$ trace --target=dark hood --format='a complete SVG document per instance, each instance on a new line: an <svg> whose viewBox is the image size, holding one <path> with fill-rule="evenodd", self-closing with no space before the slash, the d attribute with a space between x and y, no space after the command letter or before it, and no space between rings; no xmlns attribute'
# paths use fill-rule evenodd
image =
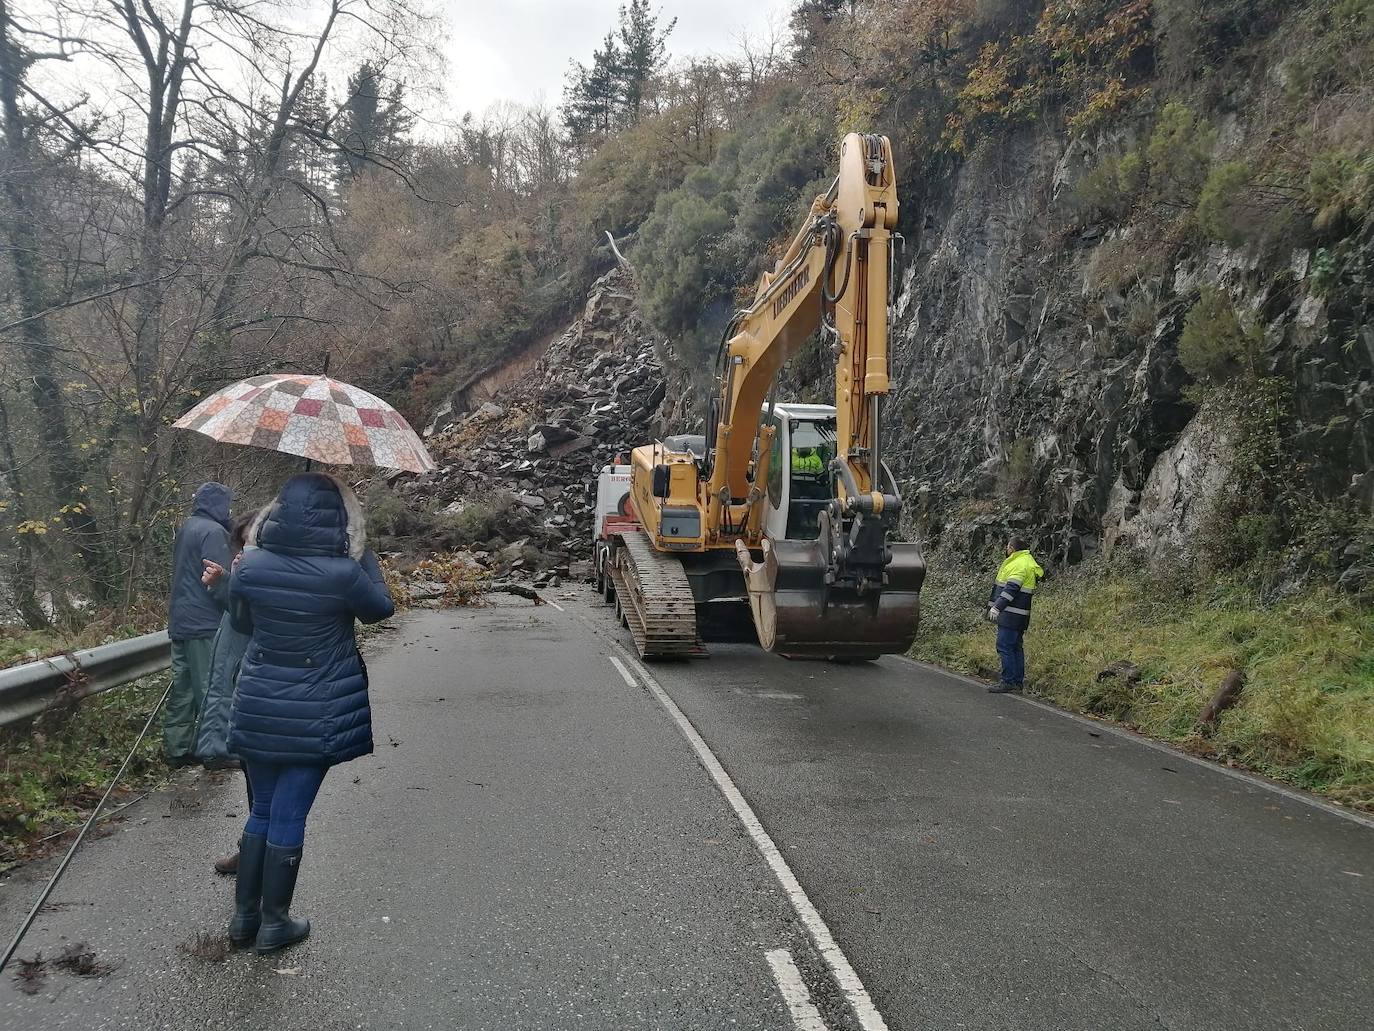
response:
<svg viewBox="0 0 1374 1031"><path fill-rule="evenodd" d="M205 517L218 523L228 530L230 526L230 513L232 498L232 491L223 484L211 481L204 484L196 490L192 500L191 515Z"/></svg>
<svg viewBox="0 0 1374 1031"><path fill-rule="evenodd" d="M343 496L334 478L324 473L306 473L293 476L284 484L277 498L261 521L257 534L257 543L263 550L294 556L341 556L349 554L349 517Z"/></svg>

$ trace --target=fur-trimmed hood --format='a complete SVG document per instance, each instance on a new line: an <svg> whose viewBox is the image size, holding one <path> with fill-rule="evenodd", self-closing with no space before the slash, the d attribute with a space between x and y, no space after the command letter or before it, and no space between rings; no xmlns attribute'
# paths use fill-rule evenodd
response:
<svg viewBox="0 0 1374 1031"><path fill-rule="evenodd" d="M353 488L340 478L330 474L343 499L347 516L347 531L349 543L349 554L355 561L361 559L367 548L366 527L364 510L361 502Z"/></svg>
<svg viewBox="0 0 1374 1031"><path fill-rule="evenodd" d="M296 474L286 481L274 502L261 511L255 519L248 535L248 541L268 551L301 556L324 555L347 555L356 560L361 559L366 549L366 526L361 503L350 486L336 476L320 472Z"/></svg>
<svg viewBox="0 0 1374 1031"><path fill-rule="evenodd" d="M261 528L272 509L272 505L268 504L260 508L254 516L245 535L245 550L259 548L258 539Z"/></svg>

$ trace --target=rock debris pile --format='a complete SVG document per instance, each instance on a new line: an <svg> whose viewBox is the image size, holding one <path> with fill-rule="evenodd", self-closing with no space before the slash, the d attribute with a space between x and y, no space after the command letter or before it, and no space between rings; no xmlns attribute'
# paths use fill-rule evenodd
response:
<svg viewBox="0 0 1374 1031"><path fill-rule="evenodd" d="M525 377L467 413L448 412L430 428L428 444L440 468L433 474L396 485L406 504L437 511L453 528L454 543L467 550L474 564L500 575L531 575L537 585L553 585L590 554L596 479L602 467L655 435L658 414L667 390L663 370L647 332L634 312L629 276L619 268L598 279L591 289L582 315L553 343Z"/></svg>

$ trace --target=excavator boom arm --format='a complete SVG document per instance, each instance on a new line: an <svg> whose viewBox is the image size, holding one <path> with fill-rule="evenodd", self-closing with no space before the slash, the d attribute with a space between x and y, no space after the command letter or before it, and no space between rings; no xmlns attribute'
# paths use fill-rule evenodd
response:
<svg viewBox="0 0 1374 1031"><path fill-rule="evenodd" d="M757 543L760 521L755 517L761 468L760 412L782 366L823 323L828 329L836 365L837 459L845 467L837 470L840 496L865 495L881 510L879 412L877 398L889 390L887 331L892 235L899 213L890 143L886 137L850 133L842 143L840 172L829 191L814 201L807 218L773 272L763 275L752 304L732 318L723 349L708 488L708 526L715 535L743 531L748 544Z"/></svg>

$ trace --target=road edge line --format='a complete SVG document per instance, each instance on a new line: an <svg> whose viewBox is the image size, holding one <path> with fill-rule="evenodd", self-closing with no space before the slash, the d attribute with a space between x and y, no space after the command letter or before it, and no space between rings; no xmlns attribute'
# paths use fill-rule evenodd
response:
<svg viewBox="0 0 1374 1031"><path fill-rule="evenodd" d="M606 656L618 671L628 686L636 689L640 686L620 659L612 655Z"/></svg>
<svg viewBox="0 0 1374 1031"><path fill-rule="evenodd" d="M823 919L752 808L694 726L650 672L629 653L619 641L613 641L614 646L625 655L628 663L673 720L743 825L783 890L855 1014L863 1031L888 1031L887 1024Z"/></svg>
<svg viewBox="0 0 1374 1031"><path fill-rule="evenodd" d="M810 992L791 954L787 949L780 948L766 952L765 956L771 968L780 993L790 1013L796 1031L830 1031L811 999Z"/></svg>
<svg viewBox="0 0 1374 1031"><path fill-rule="evenodd" d="M1112 723L1095 720L1045 701L1013 692L1003 696L1112 736L1188 762L1194 765L1318 810L1330 815L1342 818L1374 831L1374 819L1356 811L1338 806L1312 795L1270 780L1256 773L1232 768L1191 754L1169 743L1140 735ZM979 679L903 655L891 656L924 671L986 689L987 683Z"/></svg>

